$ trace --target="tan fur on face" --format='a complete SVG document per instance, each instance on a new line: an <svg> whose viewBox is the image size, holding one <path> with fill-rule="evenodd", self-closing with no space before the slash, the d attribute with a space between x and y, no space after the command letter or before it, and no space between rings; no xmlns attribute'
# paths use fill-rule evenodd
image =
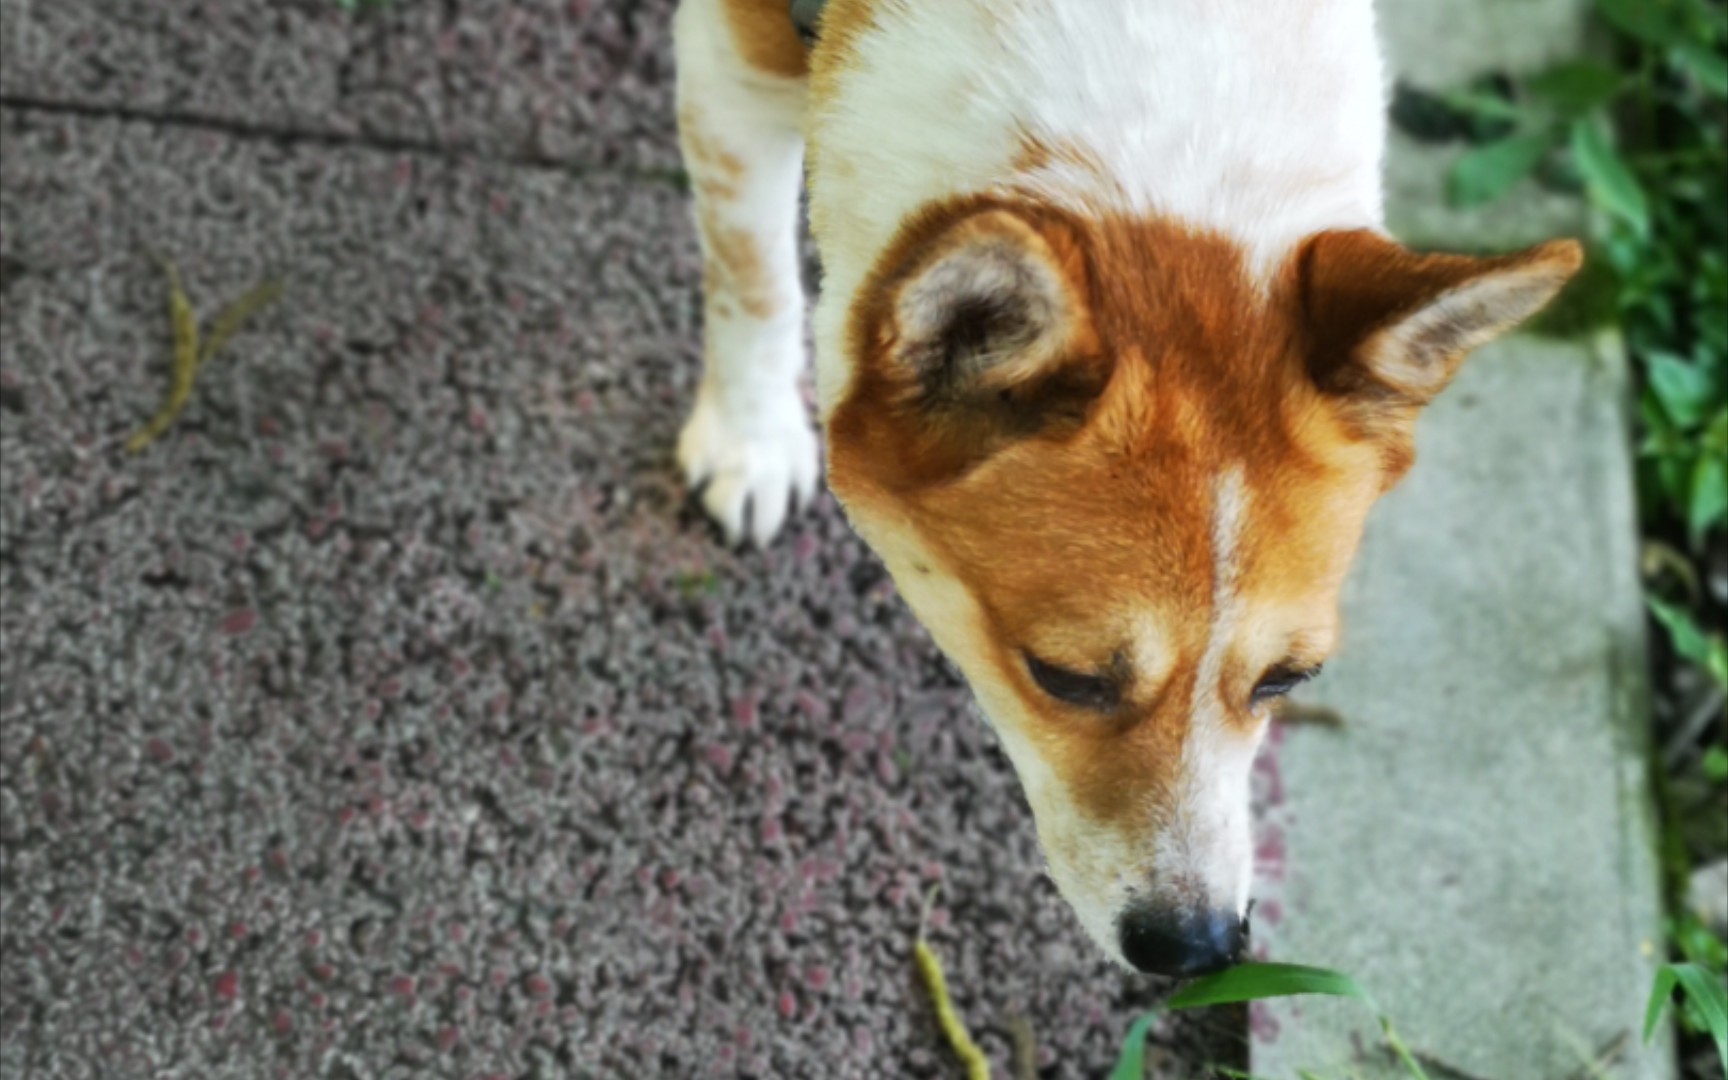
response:
<svg viewBox="0 0 1728 1080"><path fill-rule="evenodd" d="M1502 261L1405 257L1391 242L1325 235L1302 247L1269 281L1251 279L1242 252L1224 238L1151 218L1082 219L1001 199L974 197L930 207L907 223L862 290L847 333L854 379L830 417L830 484L894 574L904 596L970 680L1023 778L1056 879L1094 936L1107 943L1118 908L1135 895L1193 908L1246 901L1246 766L1266 720L1251 691L1271 668L1317 666L1335 645L1337 597L1373 501L1408 465L1412 414L1450 375L1464 351L1533 311L1577 264L1575 250L1554 246ZM1023 405L982 393L953 413L922 403L898 347L895 297L982 220L1008 215L1038 235L1024 250L1066 281L1068 335L1060 355L1040 360ZM1076 672L1126 672L1119 706L1102 713L1055 701L1029 677L1027 654Z"/></svg>
<svg viewBox="0 0 1728 1080"><path fill-rule="evenodd" d="M936 446L917 420L884 409L895 375L873 365L870 347L881 342L880 311L863 310L853 330L861 364L854 391L831 418L831 482L856 516L890 518L913 530L977 602L982 622L974 655L958 658L971 677L1011 686L1039 727L1035 738L1056 777L1094 821L1153 824L1155 806L1167 802L1192 709L1213 606L1212 481L1227 462L1240 465L1250 508L1239 552L1244 631L1253 647L1228 649L1218 693L1238 723L1248 724L1247 693L1263 671L1296 645L1318 660L1330 645L1333 598L1380 480L1376 450L1353 437L1306 375L1306 338L1296 324L1293 279L1259 297L1229 243L1157 222L1079 222L1038 217L1077 293L1089 299L1091 332L1072 349L1071 363L1084 371L1113 364L1108 384L1080 415L1083 426L1064 424L991 453L986 441ZM1023 649L1080 671L1106 667L1123 651L1155 650L1167 658L1163 671L1139 671L1118 716L1083 716L1043 695L1027 677ZM901 258L944 235L940 212L906 231ZM970 453L986 458L958 477ZM948 213L978 212L977 200Z"/></svg>

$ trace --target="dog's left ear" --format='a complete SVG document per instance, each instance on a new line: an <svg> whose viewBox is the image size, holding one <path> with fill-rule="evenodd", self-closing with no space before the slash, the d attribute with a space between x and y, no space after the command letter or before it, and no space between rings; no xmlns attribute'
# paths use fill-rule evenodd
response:
<svg viewBox="0 0 1728 1080"><path fill-rule="evenodd" d="M1309 240L1300 255L1299 268L1303 313L1310 340L1309 367L1316 384L1326 393L1346 398L1363 427L1388 434L1406 434L1414 414L1448 384L1467 354L1515 327L1541 309L1581 266L1582 250L1574 240L1557 240L1506 256L1486 258L1415 253L1374 232L1359 230L1321 233Z"/></svg>
<svg viewBox="0 0 1728 1080"><path fill-rule="evenodd" d="M1018 441L1058 436L1078 430L1111 374L1091 325L1086 262L1078 242L1064 221L999 205L936 207L906 232L906 239L887 254L864 291L868 297L852 325L858 365L850 398L837 409L829 424L831 472L842 485L855 472L868 473L879 486L905 491L950 480Z"/></svg>

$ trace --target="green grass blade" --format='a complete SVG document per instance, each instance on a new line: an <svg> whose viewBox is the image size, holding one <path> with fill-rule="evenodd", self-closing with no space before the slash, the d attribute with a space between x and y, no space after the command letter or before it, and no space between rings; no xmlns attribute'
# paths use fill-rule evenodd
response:
<svg viewBox="0 0 1728 1080"><path fill-rule="evenodd" d="M1728 97L1728 58L1702 42L1682 42L1676 49L1675 56L1680 63L1706 91L1718 97Z"/></svg>
<svg viewBox="0 0 1728 1080"><path fill-rule="evenodd" d="M1573 158L1592 197L1607 210L1632 226L1640 237L1648 236L1650 223L1648 201L1642 188L1613 145L1593 121L1582 119L1573 123L1571 142Z"/></svg>
<svg viewBox="0 0 1728 1080"><path fill-rule="evenodd" d="M1386 1043L1404 1065L1414 1080L1431 1080L1417 1061L1414 1054L1404 1042L1389 1019L1382 1015L1379 1020Z"/></svg>
<svg viewBox="0 0 1728 1080"><path fill-rule="evenodd" d="M1157 1014L1148 1012L1135 1022L1124 1042L1119 1060L1109 1075L1108 1080L1143 1080L1145 1073L1145 1046L1146 1036Z"/></svg>
<svg viewBox="0 0 1728 1080"><path fill-rule="evenodd" d="M1728 1076L1728 991L1721 978L1702 966L1694 963L1666 964L1656 973L1646 1011L1643 1040L1648 1043L1674 989L1677 985L1717 1046L1725 1071Z"/></svg>
<svg viewBox="0 0 1728 1080"><path fill-rule="evenodd" d="M1710 642L1698 625L1696 619L1688 609L1647 594L1646 606L1669 633L1673 646L1682 657L1708 670L1710 663Z"/></svg>
<svg viewBox="0 0 1728 1080"><path fill-rule="evenodd" d="M1725 1071L1728 1076L1728 992L1720 978L1701 966L1689 963L1677 966L1677 975L1689 1000L1705 1024L1706 1029L1717 1046Z"/></svg>
<svg viewBox="0 0 1728 1080"><path fill-rule="evenodd" d="M1658 1022L1669 1001L1677 980L1674 970L1675 965L1665 965L1657 970L1647 1002L1643 1032L1643 1039L1646 1044L1650 1042Z"/></svg>
<svg viewBox="0 0 1728 1080"><path fill-rule="evenodd" d="M1597 8L1615 28L1649 45L1661 48L1673 44L1682 34L1671 11L1671 6L1646 0L1597 0Z"/></svg>
<svg viewBox="0 0 1728 1080"><path fill-rule="evenodd" d="M1704 537L1711 527L1728 515L1728 463L1712 455L1702 455L1694 466L1689 503L1687 508L1688 528L1701 551Z"/></svg>
<svg viewBox="0 0 1728 1080"><path fill-rule="evenodd" d="M1556 65L1526 80L1526 87L1531 93L1548 101L1568 117L1580 116L1611 101L1633 81L1613 67L1595 60L1576 60Z"/></svg>
<svg viewBox="0 0 1728 1080"><path fill-rule="evenodd" d="M1378 1015L1379 1010L1367 992L1349 976L1326 969L1301 965L1274 963L1257 963L1240 965L1194 981L1172 996L1166 1004L1172 1010L1306 994L1320 994L1350 998L1365 1004Z"/></svg>
<svg viewBox="0 0 1728 1080"><path fill-rule="evenodd" d="M1237 1003L1299 995L1318 994L1352 999L1366 1006L1378 1019L1387 1043L1416 1080L1429 1079L1369 994L1352 977L1328 969L1284 963L1257 963L1240 965L1190 983L1166 1002L1168 1009L1183 1009L1211 1005ZM1120 1080L1114 1073L1109 1080Z"/></svg>
<svg viewBox="0 0 1728 1080"><path fill-rule="evenodd" d="M200 343L197 320L175 265L167 259L160 259L168 285L170 319L173 338L173 347L170 388L162 406L154 416L128 439L125 447L129 453L138 453L157 439L174 423L189 401L199 367Z"/></svg>

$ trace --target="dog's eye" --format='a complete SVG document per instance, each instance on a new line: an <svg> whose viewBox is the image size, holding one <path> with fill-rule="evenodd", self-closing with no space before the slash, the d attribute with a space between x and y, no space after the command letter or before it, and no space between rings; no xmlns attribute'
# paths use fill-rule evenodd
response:
<svg viewBox="0 0 1728 1080"><path fill-rule="evenodd" d="M1299 685L1311 679L1320 673L1321 665L1301 669L1291 665L1278 665L1267 671L1251 693L1251 705L1258 705L1286 695Z"/></svg>
<svg viewBox="0 0 1728 1080"><path fill-rule="evenodd" d="M1051 664L1027 652L1026 659L1028 669L1033 679L1041 689L1055 699L1071 705L1101 711L1113 709L1120 703L1121 689L1118 680L1111 676L1077 672Z"/></svg>

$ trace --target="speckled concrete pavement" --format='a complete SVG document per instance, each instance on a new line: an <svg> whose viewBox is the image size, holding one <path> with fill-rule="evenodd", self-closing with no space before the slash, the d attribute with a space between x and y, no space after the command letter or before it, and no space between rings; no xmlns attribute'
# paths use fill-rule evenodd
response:
<svg viewBox="0 0 1728 1080"><path fill-rule="evenodd" d="M0 43L0 634L0 1070L7 1078L444 1077L948 1077L956 1074L914 975L909 951L923 889L944 884L933 930L961 1007L1005 1076L1012 1013L1031 1018L1047 1077L1100 1077L1158 985L1114 972L1090 949L1043 874L1019 789L956 681L827 497L768 553L729 554L684 499L670 449L697 375L699 265L682 195L673 181L667 3L405 3L354 18L323 1L163 5L134 0L3 1ZM153 252L176 260L201 315L278 274L287 293L206 369L179 425L137 457L120 444L156 408L167 382L166 289ZM1186 1078L1243 1050L1230 1015L1161 1022L1158 1074Z"/></svg>

